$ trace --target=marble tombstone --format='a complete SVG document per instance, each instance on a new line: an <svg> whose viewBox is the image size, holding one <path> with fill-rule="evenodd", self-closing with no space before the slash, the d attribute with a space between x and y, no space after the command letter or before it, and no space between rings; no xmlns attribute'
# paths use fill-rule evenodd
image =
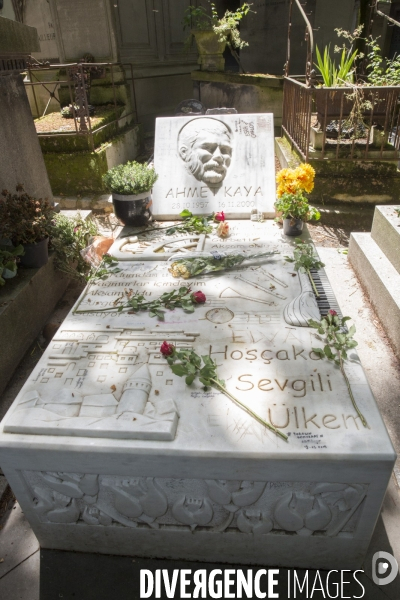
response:
<svg viewBox="0 0 400 600"><path fill-rule="evenodd" d="M227 114L212 116L161 118L156 119L155 152L154 164L159 177L153 189L153 213L156 218L161 219L176 218L183 209L189 210L194 214L206 215L223 210L231 218L246 218L253 211L261 212L267 217L274 217L275 185L273 114Z"/></svg>
<svg viewBox="0 0 400 600"><path fill-rule="evenodd" d="M248 253L276 250L274 257L245 262L239 269L190 280L192 291L201 290L208 300L189 315L180 309L165 312L165 322L150 318L148 314L113 310L133 291L152 299L189 282L172 278L165 260L144 260L140 250L119 263L120 271L90 284L54 337L0 426L0 465L43 547L92 552L304 568L359 569L368 546L396 457L355 350L351 352L345 368L354 395L369 425L365 429L353 408L343 376L333 362L321 358L311 349L323 345L306 323L320 314L307 278L296 274L283 257L292 253L291 244L274 224L234 221L229 242L211 236L204 240L203 251L231 250ZM159 350L163 340L214 358L228 391L287 434L287 442L262 426L224 395L195 383L187 387L183 378L174 375ZM151 232L142 250L161 242ZM181 235L172 236L179 248Z"/></svg>

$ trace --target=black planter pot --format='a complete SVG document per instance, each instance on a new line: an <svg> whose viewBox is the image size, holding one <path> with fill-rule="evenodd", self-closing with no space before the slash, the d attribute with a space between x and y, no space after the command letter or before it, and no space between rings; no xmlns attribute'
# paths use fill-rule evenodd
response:
<svg viewBox="0 0 400 600"><path fill-rule="evenodd" d="M283 232L285 235L292 236L297 236L302 234L304 223L301 219L297 219L285 218L287 219L283 219Z"/></svg>
<svg viewBox="0 0 400 600"><path fill-rule="evenodd" d="M117 217L124 225L135 226L144 226L148 224L151 218L151 208L152 202L151 191L136 195L123 195L112 193L112 199L114 208L114 212Z"/></svg>
<svg viewBox="0 0 400 600"><path fill-rule="evenodd" d="M47 264L48 260L48 247L49 239L48 237L39 242L32 244L23 244L25 254L20 257L20 264L25 267L32 268L39 268Z"/></svg>

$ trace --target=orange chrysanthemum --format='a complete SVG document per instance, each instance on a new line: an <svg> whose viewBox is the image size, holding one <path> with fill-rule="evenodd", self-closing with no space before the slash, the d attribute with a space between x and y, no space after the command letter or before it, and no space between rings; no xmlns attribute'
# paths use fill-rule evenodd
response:
<svg viewBox="0 0 400 600"><path fill-rule="evenodd" d="M300 165L295 169L283 169L277 174L276 179L278 184L277 195L280 198L284 193L295 194L300 191L304 191L310 193L314 187L314 183L315 171L311 165L305 163Z"/></svg>

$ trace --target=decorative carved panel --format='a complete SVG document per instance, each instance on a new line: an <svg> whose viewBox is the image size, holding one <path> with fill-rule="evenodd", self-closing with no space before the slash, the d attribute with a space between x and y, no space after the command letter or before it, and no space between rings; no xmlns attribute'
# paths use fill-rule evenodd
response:
<svg viewBox="0 0 400 600"><path fill-rule="evenodd" d="M55 472L25 471L24 476L31 491L31 500L38 518L44 523L74 524L81 522L91 525L106 526L121 525L133 528L139 527L171 529L188 529L194 534L197 530L222 533L226 531L258 535L266 534L334 537L343 534L349 538L355 534L362 504L367 494L369 484L282 482L264 482L133 477Z"/></svg>

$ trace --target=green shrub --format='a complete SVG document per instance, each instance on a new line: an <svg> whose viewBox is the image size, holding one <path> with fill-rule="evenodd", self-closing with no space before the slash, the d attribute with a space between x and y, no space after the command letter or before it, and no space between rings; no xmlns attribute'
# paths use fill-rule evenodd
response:
<svg viewBox="0 0 400 600"><path fill-rule="evenodd" d="M24 191L23 187L20 183L16 188L16 194L3 190L0 197L0 238L11 240L14 246L21 244L32 244L40 241L49 236L50 232L54 209L46 199L38 199L29 195Z"/></svg>
<svg viewBox="0 0 400 600"><path fill-rule="evenodd" d="M61 214L55 214L51 234L51 241L52 247L55 251L55 265L57 269L67 274L70 278L82 281L91 273L92 267L84 259L80 252L88 246L92 237L98 235L98 230L95 222L90 219L85 220L78 214L75 218L70 218Z"/></svg>
<svg viewBox="0 0 400 600"><path fill-rule="evenodd" d="M307 198L300 192L295 193L297 194L285 193L275 202L275 207L277 211L282 213L282 219L300 219L305 222L309 220L320 220L320 215L319 211L309 205Z"/></svg>
<svg viewBox="0 0 400 600"><path fill-rule="evenodd" d="M113 193L124 195L137 195L151 190L158 177L154 169L144 164L133 161L112 168L107 173L103 175L103 182L108 190Z"/></svg>

